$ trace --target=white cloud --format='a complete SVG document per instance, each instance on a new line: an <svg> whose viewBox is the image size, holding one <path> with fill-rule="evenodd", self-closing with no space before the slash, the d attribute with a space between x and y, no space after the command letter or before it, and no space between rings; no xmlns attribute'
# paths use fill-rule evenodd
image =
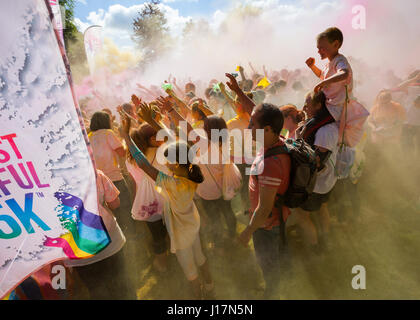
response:
<svg viewBox="0 0 420 320"><path fill-rule="evenodd" d="M144 4L136 5L128 7L118 4L112 5L106 10L102 9L90 12L86 20L88 21L83 21L77 18L75 19L75 23L81 33L90 25L99 25L103 26L103 30L104 36L109 37L119 46L130 47L135 46L131 39L132 31L132 25L133 19L137 17L139 12L143 9ZM159 4L160 8L167 18L167 24L171 33L175 36L181 35L186 24L192 17L185 17L180 15L178 10L164 4ZM190 1L197 1L195 0L187 0Z"/></svg>
<svg viewBox="0 0 420 320"><path fill-rule="evenodd" d="M75 17L74 22L77 28L80 32L84 33L84 31L92 24L83 22L78 18L76 18Z"/></svg>
<svg viewBox="0 0 420 320"><path fill-rule="evenodd" d="M184 68L183 64L174 60L165 67L170 68L178 65L180 69L195 70L206 64L212 65L211 72L224 68L223 64L234 65L240 60L244 63L251 61L261 64L265 63L277 67L287 66L291 68L300 67L308 56L316 56L315 36L327 27L337 25L342 28L345 38L342 50L344 54L353 55L376 64L379 60L388 62L397 61L394 57L400 57L398 61L414 61L419 51L418 40L419 20L412 19L412 12L418 12L419 1L410 5L401 6L391 0L383 0L380 7L366 1L370 6L366 31L353 31L350 24L352 16L349 2L338 0L297 0L293 2L280 0L233 0L229 9L219 9L210 15L193 18L181 15L178 10L170 7L170 3L181 1L198 1L196 0L164 0L159 6L166 16L171 33L175 36L181 35L186 23L191 20L197 24L195 36L190 39L190 43L177 42L176 50L188 66ZM143 8L143 4L126 7L118 4L89 13L85 20L75 19L76 24L81 32L90 24L98 24L104 27L103 34L111 39L120 47L133 48L134 44L131 38L133 20ZM212 33L206 33L203 26L207 24L211 29ZM223 63L218 60L223 52Z"/></svg>

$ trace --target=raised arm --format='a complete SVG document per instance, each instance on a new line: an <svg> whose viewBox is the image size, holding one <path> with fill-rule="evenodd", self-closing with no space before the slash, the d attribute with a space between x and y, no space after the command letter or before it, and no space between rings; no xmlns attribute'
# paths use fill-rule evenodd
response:
<svg viewBox="0 0 420 320"><path fill-rule="evenodd" d="M183 92L181 88L177 85L176 79L174 76L171 83L173 84L175 90L174 91L176 90L179 95L183 95Z"/></svg>
<svg viewBox="0 0 420 320"><path fill-rule="evenodd" d="M190 109L186 103L176 95L174 91L169 89L165 91L170 97L174 99L176 106L178 106L181 111L184 115L186 117L191 110Z"/></svg>
<svg viewBox="0 0 420 320"><path fill-rule="evenodd" d="M136 107L138 114L139 117L141 118L151 126L157 131L159 131L163 127L153 118L152 114L152 110L150 106L150 105L141 102L141 101L136 95L132 95L131 99L133 103Z"/></svg>
<svg viewBox="0 0 420 320"><path fill-rule="evenodd" d="M332 76L323 80L316 85L314 89L315 93L316 93L324 87L330 84L342 81L347 79L349 75L349 73L348 69L342 69Z"/></svg>
<svg viewBox="0 0 420 320"><path fill-rule="evenodd" d="M227 101L230 106L231 106L235 113L237 113L237 110L236 105L233 99L232 98L226 91L225 85L221 82L220 81L219 85L221 92Z"/></svg>
<svg viewBox="0 0 420 320"><path fill-rule="evenodd" d="M255 105L255 103L240 89L235 77L228 73L225 73L226 77L231 81L226 82L227 86L234 92L237 94L238 100L241 104L246 112L247 112L250 116Z"/></svg>
<svg viewBox="0 0 420 320"><path fill-rule="evenodd" d="M246 81L247 80L244 72L244 68L241 66L239 66L239 70L238 70L240 73L242 81Z"/></svg>
<svg viewBox="0 0 420 320"><path fill-rule="evenodd" d="M184 120L187 124L187 138L191 130L193 130L193 129L190 123L185 120L177 111L174 107L172 103L167 99L163 97L159 97L158 99L157 97L157 101L161 110L165 110L169 116L171 120L175 125L175 126L179 126L179 122Z"/></svg>
<svg viewBox="0 0 420 320"><path fill-rule="evenodd" d="M420 81L420 72L418 72L417 75L410 79L404 81L397 86L394 90L396 89L400 90L404 90L411 85L415 83Z"/></svg>
<svg viewBox="0 0 420 320"><path fill-rule="evenodd" d="M317 67L316 67L315 63L315 59L311 57L307 59L305 63L307 64L307 65L313 72L319 79L321 76L322 71Z"/></svg>
<svg viewBox="0 0 420 320"><path fill-rule="evenodd" d="M144 86L139 83L137 83L137 87L142 90L146 92L148 94L153 97L154 96L156 95L155 92L151 91L151 90Z"/></svg>
<svg viewBox="0 0 420 320"><path fill-rule="evenodd" d="M120 135L125 141L129 150L136 162L138 166L142 170L155 181L159 172L157 169L150 164L146 157L137 146L133 142L129 135L130 125L130 119L125 114L121 113L122 125L120 129Z"/></svg>

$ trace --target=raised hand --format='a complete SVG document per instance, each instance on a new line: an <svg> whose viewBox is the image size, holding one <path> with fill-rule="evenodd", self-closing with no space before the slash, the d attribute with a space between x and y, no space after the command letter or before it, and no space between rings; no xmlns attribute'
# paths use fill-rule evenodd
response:
<svg viewBox="0 0 420 320"><path fill-rule="evenodd" d="M146 103L142 103L139 105L138 116L141 117L145 122L149 123L153 121L153 115L152 108Z"/></svg>
<svg viewBox="0 0 420 320"><path fill-rule="evenodd" d="M241 91L241 90L235 78L232 74L228 73L226 73L225 76L230 79L226 82L227 86L234 92L237 93Z"/></svg>
<svg viewBox="0 0 420 320"><path fill-rule="evenodd" d="M121 119L121 124L122 124L119 128L119 130L121 137L128 137L131 125L131 119L127 116L123 110L119 111L119 112Z"/></svg>
<svg viewBox="0 0 420 320"><path fill-rule="evenodd" d="M309 57L311 58L308 58L305 62L309 68L313 68L312 67L315 63L315 59L313 57Z"/></svg>
<svg viewBox="0 0 420 320"><path fill-rule="evenodd" d="M136 108L137 109L138 109L141 103L141 99L139 98L134 94L131 97L131 101L132 101Z"/></svg>
<svg viewBox="0 0 420 320"><path fill-rule="evenodd" d="M263 65L263 71L265 76L267 77L268 75L267 70L265 65Z"/></svg>
<svg viewBox="0 0 420 320"><path fill-rule="evenodd" d="M172 103L168 99L161 96L156 99L158 107L163 111L170 111L173 107Z"/></svg>

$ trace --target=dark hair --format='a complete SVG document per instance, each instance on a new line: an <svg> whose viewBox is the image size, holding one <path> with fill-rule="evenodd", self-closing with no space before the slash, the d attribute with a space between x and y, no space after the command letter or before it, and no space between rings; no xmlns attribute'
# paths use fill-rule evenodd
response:
<svg viewBox="0 0 420 320"><path fill-rule="evenodd" d="M388 90L381 90L378 94L376 98L376 102L377 104L381 102L382 99L382 102L390 102L392 99L392 95L390 91Z"/></svg>
<svg viewBox="0 0 420 320"><path fill-rule="evenodd" d="M287 82L283 80L278 80L280 81L275 82L274 85L276 88L277 89L282 88L280 87L285 87L287 84Z"/></svg>
<svg viewBox="0 0 420 320"><path fill-rule="evenodd" d="M168 159L169 153L169 149L171 148L175 148L176 156L176 160L175 160L179 165L184 167L187 169L188 173L188 179L196 183L201 183L204 181L204 177L199 166L195 164L190 163L188 157L190 149L190 147L184 142L177 141L172 143L167 146L164 152L164 156ZM181 143L183 146L183 148L186 148L187 154L187 163L185 164L179 164L179 155L181 151Z"/></svg>
<svg viewBox="0 0 420 320"><path fill-rule="evenodd" d="M156 130L148 124L142 124L138 129L134 129L130 131L130 136L136 146L145 154L150 146L150 139L157 134ZM127 155L127 157L131 162L133 158L130 152L128 150Z"/></svg>
<svg viewBox="0 0 420 320"><path fill-rule="evenodd" d="M276 90L277 90L275 86L273 85L271 86L269 86L267 90L267 94L268 93L272 95L275 95L276 94Z"/></svg>
<svg viewBox="0 0 420 320"><path fill-rule="evenodd" d="M199 114L200 118L200 120L205 120L207 116L205 114L199 107L199 103L200 102L196 101L192 104L191 108L192 112L197 112Z"/></svg>
<svg viewBox="0 0 420 320"><path fill-rule="evenodd" d="M90 122L90 130L93 132L102 129L111 129L111 126L110 117L108 113L102 111L98 111L93 114L91 119Z"/></svg>
<svg viewBox="0 0 420 320"><path fill-rule="evenodd" d="M282 112L284 118L285 118L291 115L291 113L296 113L296 115L294 116L290 116L293 118L294 122L298 124L304 120L305 120L305 114L302 110L298 110L296 106L292 104L288 104L284 105L279 108Z"/></svg>
<svg viewBox="0 0 420 320"><path fill-rule="evenodd" d="M321 109L319 110L315 116L316 117L329 112L326 106L326 97L323 91L322 92L321 90L316 93L313 91L309 92L306 96L307 98L308 94L311 98L312 102L312 104L319 104L321 105Z"/></svg>
<svg viewBox="0 0 420 320"><path fill-rule="evenodd" d="M303 89L303 86L301 82L299 81L295 81L292 86L293 90L298 91Z"/></svg>
<svg viewBox="0 0 420 320"><path fill-rule="evenodd" d="M225 121L222 117L215 115L211 115L204 120L204 128L203 126L204 131L206 131L208 139L211 140L211 130L214 129L220 130L227 129L227 125ZM226 142L228 138L227 131L224 132L226 133L219 136L219 141L218 141L220 145Z"/></svg>
<svg viewBox="0 0 420 320"><path fill-rule="evenodd" d="M185 91L189 90L188 91L188 92L195 91L196 89L195 85L191 82L188 82L185 86Z"/></svg>
<svg viewBox="0 0 420 320"><path fill-rule="evenodd" d="M336 27L330 27L321 33L317 36L317 40L322 39L320 38L325 38L331 43L335 41L336 40L339 42L340 46L340 48L343 42L343 35L341 31L341 30Z"/></svg>
<svg viewBox="0 0 420 320"><path fill-rule="evenodd" d="M122 108L123 110L131 115L132 111L133 113L133 108L131 104L127 103L124 103L122 106Z"/></svg>
<svg viewBox="0 0 420 320"><path fill-rule="evenodd" d="M279 135L283 127L284 122L284 118L282 113L278 107L270 103L262 103L256 107L256 112L259 112L261 114L258 120L260 127L270 126L275 134Z"/></svg>

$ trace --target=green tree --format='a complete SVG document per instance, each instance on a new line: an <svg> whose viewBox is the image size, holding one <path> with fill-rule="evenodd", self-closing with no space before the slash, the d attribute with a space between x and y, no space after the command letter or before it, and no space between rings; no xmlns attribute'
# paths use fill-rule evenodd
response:
<svg viewBox="0 0 420 320"><path fill-rule="evenodd" d="M74 23L74 14L75 0L59 0L59 4L61 9L63 8L65 9L63 25L64 28L63 33L65 45L67 47L69 43L69 41L74 40L72 41L76 40L76 36L78 32L76 25ZM63 17L63 13L62 11L62 15Z"/></svg>
<svg viewBox="0 0 420 320"><path fill-rule="evenodd" d="M143 9L138 13L138 17L133 20L133 41L137 44L143 55L143 62L145 65L154 60L168 50L171 42L171 38L169 35L169 29L167 26L167 20L163 12L160 10L159 5L160 1L156 0L151 0L153 2L145 3Z"/></svg>
<svg viewBox="0 0 420 320"><path fill-rule="evenodd" d="M81 81L85 76L89 74L83 39L83 34L79 32L74 22L74 14L75 0L59 0L59 3L61 12L63 28L63 33L67 56L69 60L70 66L72 73L73 79L76 83Z"/></svg>

